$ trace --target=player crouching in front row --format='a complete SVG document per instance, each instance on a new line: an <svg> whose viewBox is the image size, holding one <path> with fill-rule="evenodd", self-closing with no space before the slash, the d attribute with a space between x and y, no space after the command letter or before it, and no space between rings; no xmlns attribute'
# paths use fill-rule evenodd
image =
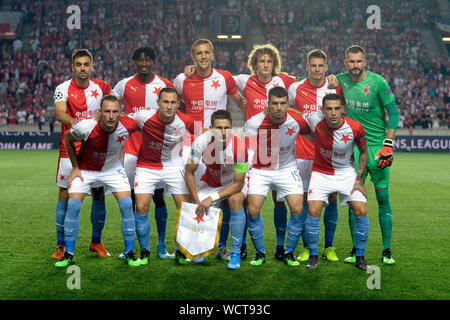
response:
<svg viewBox="0 0 450 320"><path fill-rule="evenodd" d="M211 206L219 207L222 199L227 198L231 213L230 218L230 224L232 243L231 256L227 268L233 270L240 268L240 254L246 219L243 203L246 196L245 178L248 166L247 159L248 148L245 141L232 134L232 119L230 113L224 110L216 110L211 117L211 129L196 138L192 146L185 173L186 184L194 203L198 204L195 214L202 216L207 213ZM200 164L204 165L204 172L197 185L195 176ZM187 260L182 257L180 261Z"/></svg>
<svg viewBox="0 0 450 320"><path fill-rule="evenodd" d="M73 168L68 179L69 195L68 208L64 223L64 234L66 246L66 251L62 260L55 263L55 267L66 267L74 262L74 250L79 228L79 214L83 200L94 183L100 183L110 189L118 202L121 213L121 227L125 245L125 262L130 266L137 266L141 265L135 258L133 253L134 243L135 223L129 182L122 165L122 154L125 141L132 132L136 131L136 123L133 119L120 115L121 110L118 98L112 95L107 95L101 100L100 115L100 121L96 121L94 118L82 120L73 126L64 136L66 146ZM82 140L82 146L77 156L74 142Z"/></svg>

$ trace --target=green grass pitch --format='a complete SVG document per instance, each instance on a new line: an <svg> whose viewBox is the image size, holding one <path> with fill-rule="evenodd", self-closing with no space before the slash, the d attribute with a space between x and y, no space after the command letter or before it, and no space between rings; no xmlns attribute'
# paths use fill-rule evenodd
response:
<svg viewBox="0 0 450 320"><path fill-rule="evenodd" d="M241 299L251 300L268 299L292 300L305 299L407 299L450 299L449 257L450 229L448 193L450 189L449 154L397 153L392 167L390 195L393 218L392 253L398 264L391 266L383 266L380 259L382 246L377 207L372 183L367 182L370 225L369 239L365 256L370 265L380 266L380 289L368 289L367 282L371 275L342 262L351 248L346 209L340 208L338 224L334 242L340 261L336 263L320 260L318 270L308 271L304 263L298 268L290 267L274 259L275 234L271 199L265 202L263 209L267 263L261 267L251 267L248 262L255 256L253 246L248 235L249 260L241 262L241 270L232 271L226 270L226 262L208 256L206 265L177 266L174 261L157 260L156 253L157 237L152 205L151 210L151 261L147 267L129 268L117 258L124 246L120 229L120 211L113 197L107 197L107 220L103 235L103 241L112 256L106 259L99 258L88 250L91 235L90 216L91 199L86 197L80 213L80 230L75 253L76 262L80 269L81 289L68 289L67 281L70 276L65 269L55 268L51 256L56 246L55 211L58 190L55 179L58 151L0 151L0 299L164 299L224 299L228 300ZM172 199L167 198L169 213L167 240L169 252L174 250L173 230L175 211ZM321 221L320 247L323 243L323 224Z"/></svg>

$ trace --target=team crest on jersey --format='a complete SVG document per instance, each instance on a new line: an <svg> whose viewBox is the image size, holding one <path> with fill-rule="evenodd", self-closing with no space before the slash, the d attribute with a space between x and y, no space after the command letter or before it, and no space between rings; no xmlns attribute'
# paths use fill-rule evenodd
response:
<svg viewBox="0 0 450 320"><path fill-rule="evenodd" d="M161 88L162 87L156 87L155 85L154 90L152 93L154 93L159 96L159 95Z"/></svg>
<svg viewBox="0 0 450 320"><path fill-rule="evenodd" d="M99 96L99 92L98 94L97 89L93 90L91 90L91 96L95 98L97 98Z"/></svg>
<svg viewBox="0 0 450 320"><path fill-rule="evenodd" d="M349 140L350 140L349 135L350 134L343 134L342 137L341 141L344 141L345 143L346 145Z"/></svg>
<svg viewBox="0 0 450 320"><path fill-rule="evenodd" d="M369 92L370 93L371 92L369 87L364 87L362 92L367 96Z"/></svg>
<svg viewBox="0 0 450 320"><path fill-rule="evenodd" d="M217 88L221 86L219 83L219 80L216 81L212 80L212 84L211 87L214 87L217 91Z"/></svg>
<svg viewBox="0 0 450 320"><path fill-rule="evenodd" d="M288 128L286 134L290 135L291 136L295 133L295 129L292 127L290 128Z"/></svg>

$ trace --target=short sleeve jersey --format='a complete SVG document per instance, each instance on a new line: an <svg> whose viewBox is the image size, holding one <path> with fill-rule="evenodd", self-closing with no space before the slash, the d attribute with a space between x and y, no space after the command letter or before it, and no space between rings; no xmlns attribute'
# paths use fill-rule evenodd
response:
<svg viewBox="0 0 450 320"><path fill-rule="evenodd" d="M147 82L142 82L137 75L123 79L117 83L112 92L120 99L123 100L125 107L125 112L128 114L136 112L143 109L159 109L157 102L160 90L165 87L173 87L173 84L168 80L153 73L153 76L151 80ZM142 133L138 130L129 138L125 144L124 152L135 155L139 154L139 150L142 143Z"/></svg>
<svg viewBox="0 0 450 320"><path fill-rule="evenodd" d="M326 174L334 175L336 171L344 172L348 170L354 171L354 145L363 146L367 141L364 128L361 124L347 117L343 116L343 123L339 128L333 129L327 125L326 120L322 120L314 127L315 153L312 170Z"/></svg>
<svg viewBox="0 0 450 320"><path fill-rule="evenodd" d="M250 138L255 137L257 142L254 157L252 161L252 167L259 169L273 170L289 168L296 168L295 142L298 134L309 134L312 132L304 117L288 109L285 119L280 125L274 124L270 121L269 116L262 113L255 115L246 122L243 129L245 136Z"/></svg>
<svg viewBox="0 0 450 320"><path fill-rule="evenodd" d="M154 109L150 110L141 110L128 116L136 121L138 127L142 132L142 144L138 154L137 167L141 167L151 169L162 169L168 167L182 167L183 165L181 154L181 149L184 137L187 132L194 133L194 122L192 118L182 113L177 111L173 120L169 123L162 122L159 117L159 110Z"/></svg>
<svg viewBox="0 0 450 320"><path fill-rule="evenodd" d="M208 128L211 124L210 120L212 113L218 110L226 110L227 106L227 96L236 94L237 90L236 83L231 74L227 71L212 68L210 74L205 77L200 77L196 72L192 77L188 78L183 73L178 75L174 81L174 85L177 91L183 99L185 105L186 113L196 121L200 122L203 128Z"/></svg>
<svg viewBox="0 0 450 320"><path fill-rule="evenodd" d="M195 139L192 145L189 159L198 164L201 160L205 164L206 168L205 172L200 179L213 187L217 187L226 186L233 182L234 170L235 164L243 164L248 162L247 153L248 155L248 146L245 141L232 134L224 150L222 145L218 146L215 142L214 135L210 129Z"/></svg>
<svg viewBox="0 0 450 320"><path fill-rule="evenodd" d="M247 105L245 109L246 120L259 113L268 105L268 93L271 88L278 86L288 89L296 80L286 75L282 74L272 77L270 81L266 83L260 81L257 76L241 74L234 77L236 81L237 86L243 93L247 101Z"/></svg>
<svg viewBox="0 0 450 320"><path fill-rule="evenodd" d="M122 167L122 153L125 142L132 133L136 131L136 122L132 119L125 116L121 116L117 125L113 132L107 132L103 130L100 123L91 118L82 120L73 126L70 130L71 133L76 139L81 141L81 148L77 155L78 165L81 170L94 171L105 171L111 169Z"/></svg>
<svg viewBox="0 0 450 320"><path fill-rule="evenodd" d="M382 76L366 70L367 74L365 79L359 82L353 82L349 73L339 74L337 77L342 88L346 104L347 112L348 117L362 124L366 132L368 145L381 145L386 135L386 131L385 106L395 101L395 98L386 80Z"/></svg>
<svg viewBox="0 0 450 320"><path fill-rule="evenodd" d="M110 85L103 81L92 78L91 77L88 86L84 88L79 87L73 79L66 81L56 87L54 94L54 102L65 101L67 106L67 114L71 117L77 119L82 119L91 118L100 108L100 104L103 96L111 93L111 89ZM64 139L64 133L71 127L66 125L62 124L62 129L60 143L60 157L65 158L69 157L65 148ZM78 151L81 144L77 142L76 146Z"/></svg>
<svg viewBox="0 0 450 320"><path fill-rule="evenodd" d="M289 101L291 105L304 114L322 110L322 101L324 96L331 93L336 93L343 98L342 90L340 86L335 89L328 89L329 82L326 78L320 87L313 87L308 78L295 83L291 85L288 91L289 93ZM296 150L297 158L302 159L314 159L314 144L300 135L297 138Z"/></svg>

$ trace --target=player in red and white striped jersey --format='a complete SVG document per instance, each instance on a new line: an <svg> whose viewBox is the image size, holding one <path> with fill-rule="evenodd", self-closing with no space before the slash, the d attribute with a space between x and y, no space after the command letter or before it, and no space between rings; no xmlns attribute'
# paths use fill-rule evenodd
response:
<svg viewBox="0 0 450 320"><path fill-rule="evenodd" d="M252 75L242 74L234 76L237 86L243 93L247 102L245 109L246 120L263 111L264 108L267 107L268 95L269 90L274 87L279 86L289 89L291 85L297 81L293 78L285 74L281 74L281 59L277 48L270 44L255 46L249 55L248 60L248 66Z"/></svg>
<svg viewBox="0 0 450 320"><path fill-rule="evenodd" d="M311 269L317 268L318 261L317 244L319 236L319 224L322 207L327 204L329 195L334 192L338 192L342 207L349 205L355 211L356 221L356 267L367 271L368 265L364 258L364 252L366 245L369 227L366 204L366 190L362 181L362 176L367 165L368 155L367 141L364 128L361 124L349 118L342 116L343 106L339 95L333 93L326 95L323 99L323 108L322 112L324 119L320 121L309 121L309 119L313 119L313 114L305 115L314 132L315 153L308 194L309 213L305 223L306 234L310 255L307 267ZM360 154L357 173L354 164L354 146L359 149Z"/></svg>
<svg viewBox="0 0 450 320"><path fill-rule="evenodd" d="M222 200L227 199L230 210L230 222L232 241L232 246L229 269L240 269L240 253L246 218L243 205L246 194L245 179L248 166L248 146L245 141L232 134L232 121L231 114L225 110L218 110L211 116L211 129L194 140L186 167L185 180L194 203L198 204L197 215L204 215L212 205L219 207ZM205 164L206 168L197 185L195 174L201 162ZM217 257L223 258L224 254L219 251L226 248L226 243L219 243Z"/></svg>
<svg viewBox="0 0 450 320"><path fill-rule="evenodd" d="M278 49L271 44L256 45L248 56L248 66L252 75L239 74L235 78L238 88L242 91L247 102L245 109L246 120L259 113L267 106L268 96L269 89L278 86L288 89L297 81L290 76L281 73L282 61ZM287 210L284 200L280 202L276 200L277 197L276 192L272 191L272 198L274 205L274 224L276 231L276 244L275 257L283 262L284 258L284 247L286 234Z"/></svg>
<svg viewBox="0 0 450 320"><path fill-rule="evenodd" d="M240 108L244 110L243 99L237 89L235 80L228 71L220 70L212 67L212 62L214 59L214 48L212 42L206 39L198 39L191 45L191 56L195 64L195 71L191 74L187 75L183 73L178 75L174 81L174 85L184 102L185 110L186 114L191 115L196 122L196 132L200 132L200 128L209 128L211 116L216 110L227 110L228 97ZM228 208L223 208L224 216L222 220L221 243L225 242L228 234L227 221L229 221L230 213ZM190 146L195 138L192 136L190 142L187 138L183 150L183 159L186 164L190 150Z"/></svg>
<svg viewBox="0 0 450 320"><path fill-rule="evenodd" d="M212 68L212 62L214 58L214 49L212 43L206 39L199 39L193 43L191 48L192 58L195 64L195 72L191 77L187 77L184 73L179 74L174 81L174 85L184 102L185 112L195 120L200 122L202 128L209 128L212 113L217 110L226 110L228 97L241 108L243 108L241 95L237 90L236 83L231 74L227 71Z"/></svg>
<svg viewBox="0 0 450 320"><path fill-rule="evenodd" d="M74 125L64 136L68 154L73 168L68 178L69 196L67 212L64 223L64 233L66 248L63 259L55 264L56 267L66 267L74 262L73 257L79 226L79 212L83 201L93 185L100 183L110 190L118 202L121 213L121 227L125 248L124 253L127 264L131 266L139 266L140 264L133 256L135 226L129 182L123 168L121 159L125 141L137 128L135 120L120 115L121 110L118 98L113 95L107 95L101 100L100 120L91 119L84 119ZM75 141L81 141L81 148L77 155Z"/></svg>
<svg viewBox="0 0 450 320"><path fill-rule="evenodd" d="M111 88L106 82L89 77L93 68L93 61L92 54L86 49L75 50L72 55L72 70L74 74L73 78L57 86L54 94L55 110L56 120L60 121L62 125L62 133L60 143L60 152L58 162L57 177L56 182L59 187L59 197L56 209L57 249L52 257L59 260L63 257L65 248L64 239L64 218L66 214L68 197L67 186L67 180L72 168L65 146L64 139L64 134L73 125L82 119L91 117L99 110L101 101L104 96L111 93ZM97 252L99 256L104 257L110 256L101 242L101 235L104 225L106 217L103 189L98 186L92 189L92 199L91 220L93 225L92 234L92 239L89 250ZM76 143L77 151L79 150L80 144Z"/></svg>
<svg viewBox="0 0 450 320"><path fill-rule="evenodd" d="M137 74L119 81L112 91L125 104L125 112L128 114L136 112L140 110L147 110L158 109L157 101L160 90L165 87L173 87L173 84L168 80L157 75L152 72L152 68L156 59L156 53L151 47L140 47L134 51L132 58L135 64ZM165 259L173 259L174 255L167 252L165 244L165 238L168 214L166 204L164 200L164 189L158 187L153 194L153 200L155 204L155 218L158 236L158 243L157 247L158 257ZM125 144L124 151L124 167L130 182L133 205L135 207L134 183L136 164L138 155L142 142L142 133L139 130L131 135Z"/></svg>
<svg viewBox="0 0 450 320"><path fill-rule="evenodd" d="M301 232L299 219L303 203L303 191L302 180L297 169L295 151L295 142L298 134L308 135L312 132L303 117L297 113L288 109L288 91L282 87L274 87L269 92L269 101L267 114L260 113L252 117L245 123L244 134L248 137L256 137L256 147L249 175L248 194L248 229L257 252L255 258L250 264L255 265L260 265L265 262L263 223L260 215L263 203L270 188L277 192L277 201L287 201L292 212L287 227L286 252L284 256L284 262L291 266L299 266L293 254Z"/></svg>
<svg viewBox="0 0 450 320"><path fill-rule="evenodd" d="M142 144L138 156L134 187L136 198L136 232L141 248L141 259L144 264L148 264L150 227L148 216L151 198L157 186L162 186L171 193L178 209L182 201L189 202L189 192L184 181L184 165L181 155L181 149L186 132L194 133L194 120L189 116L177 111L180 103L178 92L174 88L166 87L160 91L157 103L160 109L142 110L128 115L135 120L142 133Z"/></svg>
<svg viewBox="0 0 450 320"><path fill-rule="evenodd" d="M335 89L328 89L329 83L325 76L325 74L328 69L326 53L319 49L314 49L309 52L307 56L307 63L306 67L309 77L293 84L289 89L289 104L302 113L306 114L317 111L321 111L323 97L329 93L336 93L343 98L342 88L339 86ZM303 211L301 215L303 225L308 213L307 193L308 189L314 156L314 144L301 136L298 136L296 145L297 163L302 179L304 191L304 202ZM338 213L336 193L332 193L328 202L324 214L325 238L323 257L331 261L338 261L333 244L334 235L337 224ZM298 257L298 261L308 261L309 257L309 252L303 227L302 237L304 249Z"/></svg>

